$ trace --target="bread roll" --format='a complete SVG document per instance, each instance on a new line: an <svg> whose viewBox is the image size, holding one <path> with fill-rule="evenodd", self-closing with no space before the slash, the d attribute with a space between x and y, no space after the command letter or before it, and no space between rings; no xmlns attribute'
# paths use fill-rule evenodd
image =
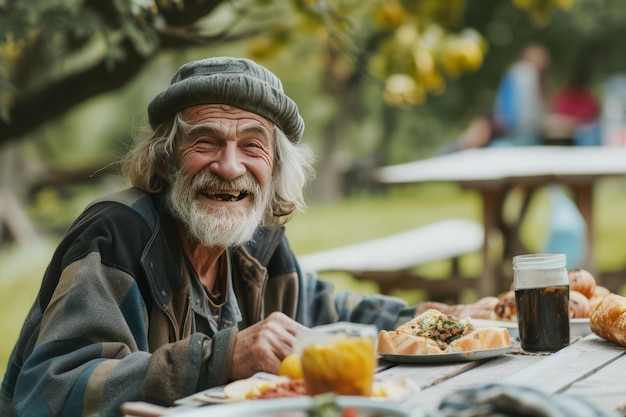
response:
<svg viewBox="0 0 626 417"><path fill-rule="evenodd" d="M437 343L429 338L414 336L397 331L389 331L381 330L379 334L377 345L377 352L385 354L420 354L441 353L442 351Z"/></svg>
<svg viewBox="0 0 626 417"><path fill-rule="evenodd" d="M582 293L585 297L590 298L594 295L596 287L596 281L592 274L587 271L583 269L572 269L567 271L568 273L570 290L578 291L578 292Z"/></svg>
<svg viewBox="0 0 626 417"><path fill-rule="evenodd" d="M569 298L570 318L588 318L590 313L591 308L590 304L589 299L579 292L574 290L570 289L569 294Z"/></svg>
<svg viewBox="0 0 626 417"><path fill-rule="evenodd" d="M468 316L472 318L481 319L495 319L495 306L499 303L500 299L496 297L492 296L487 296L480 299L473 304L469 306L468 311Z"/></svg>
<svg viewBox="0 0 626 417"><path fill-rule="evenodd" d="M429 301L424 301L417 304L416 309L416 317L424 313L429 310L434 309L441 312L446 314L450 314L457 313L456 306L447 304L442 302L427 300ZM453 314L459 317L461 315Z"/></svg>
<svg viewBox="0 0 626 417"><path fill-rule="evenodd" d="M513 321L517 319L515 293L512 289L500 297L498 302L494 308L494 312L497 319L504 320Z"/></svg>
<svg viewBox="0 0 626 417"><path fill-rule="evenodd" d="M590 327L593 332L599 336L617 343L626 347L626 298L613 293L605 297L595 305L590 314Z"/></svg>
<svg viewBox="0 0 626 417"><path fill-rule="evenodd" d="M607 288L603 286L597 285L596 286L595 290L593 297L603 297L608 295L611 294L611 291Z"/></svg>
<svg viewBox="0 0 626 417"><path fill-rule="evenodd" d="M445 314L453 315L460 318L468 318L466 317L485 319L494 319L494 309L499 300L497 297L487 296L488 297L483 297L473 303L467 304L457 304L451 305L435 301L424 301L418 304L416 310L416 315L419 315L431 309L435 309Z"/></svg>
<svg viewBox="0 0 626 417"><path fill-rule="evenodd" d="M598 302L606 296L612 293L611 292L608 288L598 285L597 284L594 294L590 299L589 297L590 308L592 309L597 303Z"/></svg>

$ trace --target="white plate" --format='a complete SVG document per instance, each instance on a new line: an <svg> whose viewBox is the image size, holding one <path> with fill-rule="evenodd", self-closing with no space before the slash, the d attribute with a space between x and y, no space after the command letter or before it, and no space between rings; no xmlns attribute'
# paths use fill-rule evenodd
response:
<svg viewBox="0 0 626 417"><path fill-rule="evenodd" d="M214 405L185 410L168 412L166 416L185 417L229 417L233 416L242 417L272 417L279 416L281 412L292 417L308 417L308 412L314 401L314 397L293 397L291 398L255 400L228 404ZM335 398L337 405L341 408L355 408L360 412L358 416L373 415L396 417L427 417L424 412L415 408L380 400L374 400L363 397L339 396Z"/></svg>
<svg viewBox="0 0 626 417"><path fill-rule="evenodd" d="M191 395L174 401L176 405L203 404L216 404L238 402L243 400L254 387L259 387L260 385L269 383L273 381L278 382L289 380L285 377L280 377L277 375L264 372L258 372L251 377L244 379L235 381L229 384L230 387L238 386L237 390L244 390L234 398L227 397L225 393L226 386L217 386Z"/></svg>
<svg viewBox="0 0 626 417"><path fill-rule="evenodd" d="M414 383L408 378L404 378L396 381L373 381L372 393L371 400L384 401L398 399L409 395L420 390L419 386ZM188 407L199 406L210 404L219 404L239 402L248 400L248 391L238 398L228 397L225 392L226 386L217 386L191 395L175 401L175 405ZM268 381L280 379L285 379L272 374L261 372L248 379L236 381L230 384L246 383L244 382L254 379Z"/></svg>
<svg viewBox="0 0 626 417"><path fill-rule="evenodd" d="M519 335L518 326L516 321L495 320L479 319L472 319L472 323L478 328L493 327L503 327L508 329L511 340L515 341L519 341ZM584 337L591 333L591 330L589 324L589 318L572 318L570 321L570 337Z"/></svg>
<svg viewBox="0 0 626 417"><path fill-rule="evenodd" d="M509 352L513 348L511 346L501 348L478 350L464 352L433 354L417 354L413 355L393 354L378 354L382 359L397 363L412 364L435 364L457 362L462 362L473 361L491 358L503 355Z"/></svg>
<svg viewBox="0 0 626 417"><path fill-rule="evenodd" d="M570 321L570 337L581 336L579 337L584 337L590 334L591 332L590 326L590 322L589 318L571 318Z"/></svg>

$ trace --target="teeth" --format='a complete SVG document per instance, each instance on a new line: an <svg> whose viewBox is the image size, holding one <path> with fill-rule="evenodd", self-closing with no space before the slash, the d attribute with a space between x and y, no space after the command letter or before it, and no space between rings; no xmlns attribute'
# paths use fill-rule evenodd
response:
<svg viewBox="0 0 626 417"><path fill-rule="evenodd" d="M245 197L248 193L239 190L235 191L229 191L221 193L207 193L209 192L204 193L205 196L211 199L222 201L237 201Z"/></svg>

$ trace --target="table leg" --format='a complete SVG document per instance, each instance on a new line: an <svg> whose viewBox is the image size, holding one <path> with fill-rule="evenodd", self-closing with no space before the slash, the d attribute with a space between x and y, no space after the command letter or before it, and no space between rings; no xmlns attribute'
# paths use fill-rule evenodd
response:
<svg viewBox="0 0 626 417"><path fill-rule="evenodd" d="M492 262L494 248L492 244L494 231L500 234L503 232L500 228L503 202L505 191L502 189L482 189L481 194L483 205L483 213L484 239L482 252L483 270L483 274L478 286L479 297L490 296L496 296L501 290L501 273L500 269L502 256L498 255L498 262Z"/></svg>
<svg viewBox="0 0 626 417"><path fill-rule="evenodd" d="M513 257L520 254L527 253L527 250L520 237L520 231L532 199L535 194L536 187L528 185L513 187L508 187L503 190L502 202L500 209L501 210L499 227L502 232L503 242L503 247L502 262L500 267L501 285L505 285L504 281L505 277L509 282L512 278L512 267L511 262ZM504 218L504 201L514 190L518 190L521 195L521 203L516 217L512 222L507 223ZM506 264L507 269L504 268Z"/></svg>
<svg viewBox="0 0 626 417"><path fill-rule="evenodd" d="M593 191L594 183L581 183L570 186L574 195L574 199L579 210L586 223L586 236L587 252L583 267L593 274L596 273L594 246L595 240L593 218Z"/></svg>

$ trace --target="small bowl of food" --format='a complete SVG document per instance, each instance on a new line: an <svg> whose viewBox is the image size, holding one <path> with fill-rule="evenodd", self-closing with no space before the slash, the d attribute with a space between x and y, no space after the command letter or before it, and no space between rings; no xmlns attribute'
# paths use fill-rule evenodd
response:
<svg viewBox="0 0 626 417"><path fill-rule="evenodd" d="M330 392L340 395L361 396L370 396L372 392L373 381L377 360L375 349L377 330L375 326L341 322L312 328L298 334L295 351L301 358L303 376L307 394L312 395L317 395Z"/></svg>

